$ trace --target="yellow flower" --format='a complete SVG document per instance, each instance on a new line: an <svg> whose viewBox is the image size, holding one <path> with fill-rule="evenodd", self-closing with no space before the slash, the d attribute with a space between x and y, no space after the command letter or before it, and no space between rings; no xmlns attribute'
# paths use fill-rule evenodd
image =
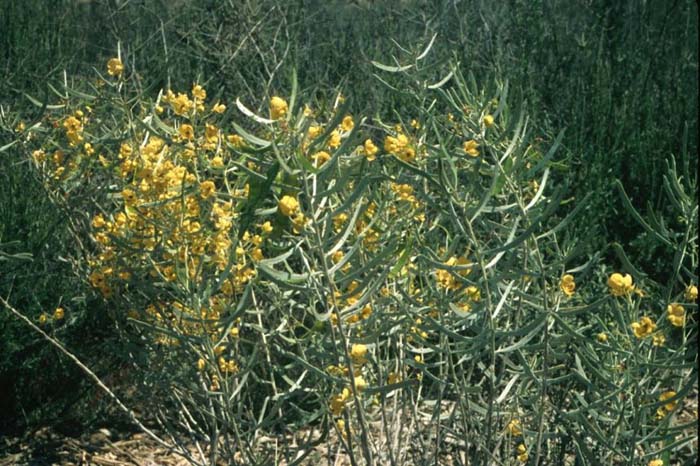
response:
<svg viewBox="0 0 700 466"><path fill-rule="evenodd" d="M475 157L479 156L479 152L478 148L479 144L475 141L474 140L470 140L463 143L463 150L469 155L473 157Z"/></svg>
<svg viewBox="0 0 700 466"><path fill-rule="evenodd" d="M367 384L363 377L361 376L355 376L354 379L355 384L355 388L359 391L363 391L367 388Z"/></svg>
<svg viewBox="0 0 700 466"><path fill-rule="evenodd" d="M294 232L298 234L304 227L306 225L307 221L307 220L303 213L299 212L299 213L295 215L292 219L292 224Z"/></svg>
<svg viewBox="0 0 700 466"><path fill-rule="evenodd" d="M640 319L640 322L635 322L630 325L635 335L638 339L642 339L647 337L656 330L656 325L649 317L645 316Z"/></svg>
<svg viewBox="0 0 700 466"><path fill-rule="evenodd" d="M176 115L182 116L189 112L194 106L194 104L189 98L186 94L180 93L176 96L169 100L169 101Z"/></svg>
<svg viewBox="0 0 700 466"><path fill-rule="evenodd" d="M229 143L235 147L239 147L243 146L244 141L242 137L240 135L234 134L230 134L232 135L228 135L226 139Z"/></svg>
<svg viewBox="0 0 700 466"><path fill-rule="evenodd" d="M372 308L371 304L366 304L361 311L361 316L363 319L367 319L371 316L372 312Z"/></svg>
<svg viewBox="0 0 700 466"><path fill-rule="evenodd" d="M344 255L343 251L338 250L333 253L331 257L332 261L336 264L341 261L344 257Z"/></svg>
<svg viewBox="0 0 700 466"><path fill-rule="evenodd" d="M400 149L401 145L399 139L395 137L391 136L386 136L384 144L384 149L388 152L393 154L397 153Z"/></svg>
<svg viewBox="0 0 700 466"><path fill-rule="evenodd" d="M65 312L63 308L61 307L59 307L55 309L53 316L54 320L61 320L64 318L65 314Z"/></svg>
<svg viewBox="0 0 700 466"><path fill-rule="evenodd" d="M39 317L39 319L38 320L40 325L43 325L47 323L48 319L48 317L46 313L42 313Z"/></svg>
<svg viewBox="0 0 700 466"><path fill-rule="evenodd" d="M212 195L215 191L216 187L214 182L210 180L209 180L202 182L200 185L200 195L202 199L206 199Z"/></svg>
<svg viewBox="0 0 700 466"><path fill-rule="evenodd" d="M270 101L269 112L270 110L270 118L273 120L277 120L286 116L288 110L288 106L285 100L277 96L273 96Z"/></svg>
<svg viewBox="0 0 700 466"><path fill-rule="evenodd" d="M218 364L219 362L219 368L221 372L226 373L234 373L238 371L238 366L235 361L232 360L228 361L223 357L219 357Z"/></svg>
<svg viewBox="0 0 700 466"><path fill-rule="evenodd" d="M125 204L129 205L133 205L137 200L137 197L133 190L127 188L127 189L122 190L121 194L123 199L124 199Z"/></svg>
<svg viewBox="0 0 700 466"><path fill-rule="evenodd" d="M491 127L494 123L494 118L492 115L488 114L483 117L483 122L486 127Z"/></svg>
<svg viewBox="0 0 700 466"><path fill-rule="evenodd" d="M653 338L652 342L653 346L659 347L664 345L665 343L665 336L661 333L657 334L656 334L651 338Z"/></svg>
<svg viewBox="0 0 700 466"><path fill-rule="evenodd" d="M698 295L698 287L692 284L686 288L684 295L685 299L688 301L694 302L697 301Z"/></svg>
<svg viewBox="0 0 700 466"><path fill-rule="evenodd" d="M213 105L212 110L214 113L221 114L226 110L226 106L223 104L219 102L217 102L217 103Z"/></svg>
<svg viewBox="0 0 700 466"><path fill-rule="evenodd" d="M194 131L193 127L189 124L182 124L179 129L179 134L183 139L192 140L194 137Z"/></svg>
<svg viewBox="0 0 700 466"><path fill-rule="evenodd" d="M367 160L370 162L376 159L376 155L378 151L378 149L371 139L366 139L363 146L363 153Z"/></svg>
<svg viewBox="0 0 700 466"><path fill-rule="evenodd" d="M341 436L346 440L347 440L347 433L345 420L341 418L341 419L336 420L335 425L336 423L336 427L340 433Z"/></svg>
<svg viewBox="0 0 700 466"><path fill-rule="evenodd" d="M528 461L529 457L526 446L522 443L517 446L517 456L518 460L522 463L526 463Z"/></svg>
<svg viewBox="0 0 700 466"><path fill-rule="evenodd" d="M662 393L659 397L659 402L663 402L676 396L677 394L676 392L671 390L672 391L667 391ZM676 408L677 404L677 400L665 404L663 407L668 412L672 411Z"/></svg>
<svg viewBox="0 0 700 466"><path fill-rule="evenodd" d="M307 137L310 139L314 139L320 135L322 131L322 126L313 125L308 128L307 133Z"/></svg>
<svg viewBox="0 0 700 466"><path fill-rule="evenodd" d="M75 133L83 131L83 126L80 120L74 116L68 116L65 121L64 119L63 126L67 133L73 132Z"/></svg>
<svg viewBox="0 0 700 466"><path fill-rule="evenodd" d="M341 138L340 134L337 130L333 130L335 131L332 131L328 142L328 147L333 149L339 147L341 143Z"/></svg>
<svg viewBox="0 0 700 466"><path fill-rule="evenodd" d="M664 465L664 461L660 459L654 459L650 461L649 460L648 466L662 466Z"/></svg>
<svg viewBox="0 0 700 466"><path fill-rule="evenodd" d="M619 273L614 273L610 275L607 283L611 294L617 297L627 295L634 291L634 287L632 277L628 274L623 275Z"/></svg>
<svg viewBox="0 0 700 466"><path fill-rule="evenodd" d="M667 317L673 326L679 327L683 327L685 323L685 310L681 304L676 303L672 303L667 306Z"/></svg>
<svg viewBox="0 0 700 466"><path fill-rule="evenodd" d="M404 161L409 162L413 161L416 155L415 149L410 144L408 137L404 133L399 133L396 137L390 136L385 137L384 146L385 151L394 155Z"/></svg>
<svg viewBox="0 0 700 466"><path fill-rule="evenodd" d="M413 195L413 191L414 191L412 186L408 184L401 184L391 183L391 190L396 194L399 199L403 201L414 202L416 197Z"/></svg>
<svg viewBox="0 0 700 466"><path fill-rule="evenodd" d="M104 227L106 223L104 217L100 214L96 214L93 218L91 224L93 228L98 229L102 228Z"/></svg>
<svg viewBox="0 0 700 466"><path fill-rule="evenodd" d="M314 160L314 166L318 168L319 167L326 163L327 161L331 159L331 155L328 152L324 151L320 151L311 156Z"/></svg>
<svg viewBox="0 0 700 466"><path fill-rule="evenodd" d="M63 151L59 150L58 150L56 151L55 151L52 157L52 161L56 164L58 165L62 164L65 159L65 155Z"/></svg>
<svg viewBox="0 0 700 466"><path fill-rule="evenodd" d="M366 345L362 344L353 344L350 353L351 357L355 363L363 363L366 361L365 356L368 350Z"/></svg>
<svg viewBox="0 0 700 466"><path fill-rule="evenodd" d="M129 143L125 142L120 145L120 149L119 156L120 159L124 159L128 158L132 155L133 151L133 149Z"/></svg>
<svg viewBox="0 0 700 466"><path fill-rule="evenodd" d="M260 225L260 227L263 233L269 234L270 233L273 231L273 227L269 221L267 221Z"/></svg>
<svg viewBox="0 0 700 466"><path fill-rule="evenodd" d="M258 262L264 259L263 251L259 248L255 248L250 252L251 257L254 261Z"/></svg>
<svg viewBox="0 0 700 466"><path fill-rule="evenodd" d="M197 366L199 371L203 371L205 369L206 365L206 364L205 360L200 358L197 363Z"/></svg>
<svg viewBox="0 0 700 466"><path fill-rule="evenodd" d="M598 342L602 343L606 343L608 341L608 337L606 333L602 332L601 332L597 334L597 338Z"/></svg>
<svg viewBox="0 0 700 466"><path fill-rule="evenodd" d="M296 198L288 195L284 195L280 200L278 206L279 212L286 217L290 217L296 213L299 208L299 204Z"/></svg>
<svg viewBox="0 0 700 466"><path fill-rule="evenodd" d="M205 100L207 95L206 91L201 85L195 84L192 89L192 94L193 98L200 101L201 102Z"/></svg>
<svg viewBox="0 0 700 466"><path fill-rule="evenodd" d="M448 290L455 290L459 288L459 283L449 270L439 269L435 271L435 273L437 282L439 286ZM453 256L449 260L445 262L445 265L450 267L457 266L462 266L471 264L466 258L462 257L458 258ZM457 271L457 273L462 276L466 276L470 273L470 269L465 269Z"/></svg>
<svg viewBox="0 0 700 466"><path fill-rule="evenodd" d="M205 139L206 139L208 143L213 144L215 145L218 141L219 133L219 129L215 126L207 123L205 126Z"/></svg>
<svg viewBox="0 0 700 466"><path fill-rule="evenodd" d="M565 295L570 297L574 294L576 286L573 275L567 274L561 278L560 284L560 288Z"/></svg>
<svg viewBox="0 0 700 466"><path fill-rule="evenodd" d="M123 64L119 58L111 58L107 63L108 75L118 77L122 75L124 68Z"/></svg>
<svg viewBox="0 0 700 466"><path fill-rule="evenodd" d="M44 151L39 149L40 150L35 150L32 154L32 156L36 163L39 164L43 163L46 159L46 155Z"/></svg>
<svg viewBox="0 0 700 466"><path fill-rule="evenodd" d="M480 291L476 286L469 286L465 289L465 293L468 297L470 299L475 302L479 302L481 300L481 296Z"/></svg>
<svg viewBox="0 0 700 466"><path fill-rule="evenodd" d="M354 127L354 122L352 116L348 115L343 118L341 125L342 130L347 132L351 131Z"/></svg>
<svg viewBox="0 0 700 466"><path fill-rule="evenodd" d="M522 435L521 425L519 420L515 419L512 419L508 424L506 428L511 435L514 436L518 436Z"/></svg>
<svg viewBox="0 0 700 466"><path fill-rule="evenodd" d="M338 416L343 412L345 406L351 395L349 388L344 388L340 394L332 397L330 401L330 409L333 415Z"/></svg>

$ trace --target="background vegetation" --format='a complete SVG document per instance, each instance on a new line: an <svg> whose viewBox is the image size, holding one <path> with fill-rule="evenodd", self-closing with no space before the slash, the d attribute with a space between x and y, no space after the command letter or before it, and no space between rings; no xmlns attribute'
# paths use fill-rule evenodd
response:
<svg viewBox="0 0 700 466"><path fill-rule="evenodd" d="M300 95L323 102L340 90L349 98L349 112L374 116L381 121L396 121L398 116L417 115L424 104L405 91L416 84L411 76L386 77L371 62L409 64L436 34L428 68L420 71L424 82L439 82L451 61L484 85L498 79L508 79L510 98L524 102L538 136L549 143L564 129L553 176L556 183L567 186L567 203L582 199L590 192L584 214L563 232L585 255L598 255L610 264L621 264L610 244L621 243L638 268L659 282L669 273L669 259L675 252L672 243L659 242L630 215L613 181L620 180L637 210L669 217L669 228L679 227L660 174L666 171L668 156L675 155L681 173L697 173L698 49L698 4L689 0L613 0L403 1L345 1L291 0L169 2L165 1L69 0L16 2L7 0L0 9L0 104L3 110L0 143L0 294L34 319L68 301L76 312L52 332L103 376L119 373L129 349L114 337L102 303L86 290L70 262L76 251L70 218L50 201L34 171L11 145L18 137L17 125L40 113L27 96L43 101L49 97L48 83L93 78L120 43L125 63L137 73L141 88L153 94L162 88L188 89L195 80L206 86L212 99L241 100L263 112L269 95L287 91L293 68L297 73ZM0 317L0 429L17 429L76 413L75 423L97 418L93 391L71 366L5 312Z"/></svg>

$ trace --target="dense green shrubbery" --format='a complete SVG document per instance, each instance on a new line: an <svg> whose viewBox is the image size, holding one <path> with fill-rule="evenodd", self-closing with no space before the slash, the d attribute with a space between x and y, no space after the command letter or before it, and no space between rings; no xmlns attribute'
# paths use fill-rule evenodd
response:
<svg viewBox="0 0 700 466"><path fill-rule="evenodd" d="M129 398L152 411L164 430L185 428L197 440L220 446L224 455L243 450L249 463L261 451L240 446L268 429L333 419L356 447L355 458L386 455L418 462L462 449L478 462L489 452L510 462L526 456L515 447L523 441L531 457L554 464L573 454L586 463L622 461L667 447L665 460L687 456L688 425L676 425L683 399L694 390L697 329L686 288L697 281L697 135L697 17L694 3L584 1L572 4L506 2L489 7L473 2L269 2L160 4L84 2L65 15L46 15L42 4L27 2L0 11L3 34L1 177L0 293L104 374L123 360L92 353L98 338L114 354L128 354L135 390ZM22 387L43 373L36 390L13 390L19 403L5 407L14 419L22 409L41 419L58 408L36 410L62 375L64 365L4 313L1 371ZM415 407L400 443L379 448L368 420L390 425L389 403ZM296 89L281 120L241 119L241 112L268 117L270 95L285 95L294 74ZM421 416L436 420L447 401L455 402L434 450L422 436ZM120 39L126 75L108 78L103 65ZM346 367L365 358L358 373L379 405L352 389ZM620 298L605 298L604 284L619 267L633 275L634 289L620 276L612 280ZM336 318L345 332L325 321L343 302L350 310ZM677 393L655 419L660 394ZM159 184L145 161L163 171L166 182ZM173 419L173 405L192 415ZM69 69L59 86L54 77L61 68ZM158 94L160 90L193 90L188 94ZM318 144L307 132L319 125ZM234 97L255 109L235 108ZM334 128L341 139L328 148ZM31 164L19 148L34 152Z"/></svg>
<svg viewBox="0 0 700 466"><path fill-rule="evenodd" d="M522 105L508 106L507 86L496 81L484 88L453 66L438 83L428 84L434 69L424 64L432 43L407 66L375 64L387 86L405 93L415 116L392 124L347 113L351 104L339 94L332 103L303 104L294 80L289 100L273 95L262 117L241 103L211 99L203 85L194 84L189 93L165 88L152 98L140 91L138 76L117 57L107 63L107 77L54 91L61 100L27 130L22 146L41 176L47 193L69 218L78 239L87 236L73 269L101 295L122 339L131 346L130 361L139 393L131 396L169 436L187 436L200 453L173 445L194 464L215 464L218 458L234 464L266 464L271 453L258 443L263 432L322 424L321 437L329 441L329 424L353 463L428 463L461 454L477 462L551 462L573 455L585 464L686 457L692 434L674 416L698 380L686 355L698 329L686 310L695 308L697 205L687 192L697 190L670 166L665 181L684 228L676 232L662 227L661 217L648 226L629 205L648 231L678 251L666 283L656 284L625 262L635 276L600 269L598 258L582 255L576 237L562 242L558 233L579 219L587 204L574 204L562 218L556 216L568 187L548 184L561 140L534 139ZM602 296L605 279L612 298Z"/></svg>

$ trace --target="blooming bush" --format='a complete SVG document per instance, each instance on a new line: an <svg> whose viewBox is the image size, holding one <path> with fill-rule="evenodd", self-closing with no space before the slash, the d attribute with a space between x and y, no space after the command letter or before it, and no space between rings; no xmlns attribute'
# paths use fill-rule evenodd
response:
<svg viewBox="0 0 700 466"><path fill-rule="evenodd" d="M124 64L116 57L107 64L107 75L91 88L65 89L62 102L35 128L26 148L52 196L90 236L87 263L81 265L85 280L108 302L119 330L134 343L133 361L140 374L141 402L163 430L197 444L199 455L178 448L193 463L263 464L267 459L262 433L283 427L316 425L321 437L339 442L354 464L419 464L462 455L474 464L548 462L574 455L584 464L614 464L663 454L691 443L673 417L697 380L683 351L698 332L685 307L695 309L696 281L697 250L690 245L698 209L687 204L688 230L661 308L658 287L636 270L606 274L596 261L578 258L573 240L559 238L563 228L581 213L584 203L560 217L564 189L550 187L551 169L559 139L548 146L530 135L527 118L507 105L504 85L488 96L456 70L451 85L432 86L437 105L418 106L417 114L392 124L349 114L342 95L333 102L302 105L293 84L290 96L272 95L258 113L248 108L256 103L210 99L206 89L195 83L188 92L165 89L155 96L143 95Z"/></svg>

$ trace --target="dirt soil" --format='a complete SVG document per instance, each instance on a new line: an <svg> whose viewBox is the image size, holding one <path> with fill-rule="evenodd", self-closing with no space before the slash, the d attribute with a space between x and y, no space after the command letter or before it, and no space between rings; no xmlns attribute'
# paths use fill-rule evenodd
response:
<svg viewBox="0 0 700 466"><path fill-rule="evenodd" d="M45 427L21 437L0 437L0 466L189 466L188 461L181 456L161 446L143 433L119 433L103 428L92 433L74 437L62 434L54 429ZM322 442L309 448L301 448L294 435L284 440L291 452L296 451L296 457L302 456L301 452L308 452L298 466L308 466L320 464L329 464L335 466L350 466L350 460L337 448L332 448L329 452L329 445L339 446L337 441ZM278 440L270 437L264 437L260 439L265 445L267 451L281 450L283 446ZM285 458L281 456L270 460L270 464L285 466L294 458ZM196 457L196 451L193 446L191 453ZM226 466L227 462L220 460L219 464ZM244 460L239 459L239 465Z"/></svg>
<svg viewBox="0 0 700 466"><path fill-rule="evenodd" d="M107 429L100 429L95 433L75 438L62 435L48 428L43 428L24 438L5 438L0 448L0 466L48 466L53 465L76 466L86 466L90 465L101 466L187 466L188 464L183 458L158 446L154 441L139 433L129 435L125 438L119 438Z"/></svg>

